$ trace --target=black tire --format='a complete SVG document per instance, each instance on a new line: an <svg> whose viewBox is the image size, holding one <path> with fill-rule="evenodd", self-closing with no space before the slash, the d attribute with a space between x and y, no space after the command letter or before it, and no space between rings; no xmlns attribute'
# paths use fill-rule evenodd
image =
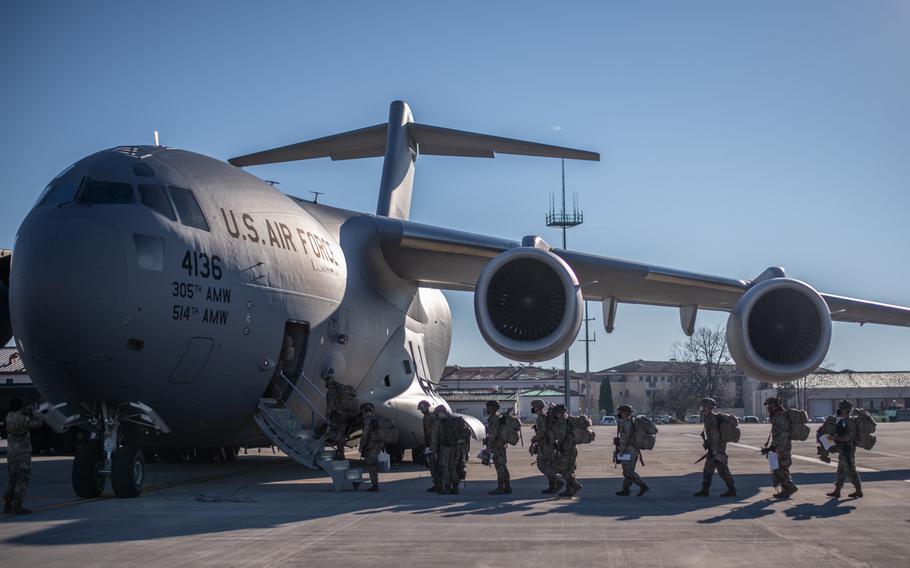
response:
<svg viewBox="0 0 910 568"><path fill-rule="evenodd" d="M113 457L112 472L112 485L115 495L120 498L134 498L140 494L145 476L145 462L143 454L137 446L127 445L116 450Z"/></svg>
<svg viewBox="0 0 910 568"><path fill-rule="evenodd" d="M72 484L75 494L82 498L94 498L99 496L104 490L106 479L101 472L103 465L103 459L101 447L95 443L77 446L72 468Z"/></svg>
<svg viewBox="0 0 910 568"><path fill-rule="evenodd" d="M239 454L240 448L235 446L227 446L223 448L225 461L232 462L236 460Z"/></svg>

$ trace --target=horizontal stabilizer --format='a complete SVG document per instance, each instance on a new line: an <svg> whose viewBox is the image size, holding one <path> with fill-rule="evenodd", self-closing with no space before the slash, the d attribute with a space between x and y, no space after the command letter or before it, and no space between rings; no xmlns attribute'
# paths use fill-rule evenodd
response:
<svg viewBox="0 0 910 568"><path fill-rule="evenodd" d="M410 141L416 144L418 155L430 155L492 158L497 154L507 154L543 157L599 161L600 157L598 153L525 141L413 123L407 123L407 130ZM327 157L333 160L340 160L383 156L386 150L388 126L386 123L365 128L232 158L227 162L240 167Z"/></svg>

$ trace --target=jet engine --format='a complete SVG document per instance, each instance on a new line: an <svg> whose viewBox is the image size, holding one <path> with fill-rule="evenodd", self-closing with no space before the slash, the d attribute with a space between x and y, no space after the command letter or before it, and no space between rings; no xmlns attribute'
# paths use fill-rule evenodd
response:
<svg viewBox="0 0 910 568"><path fill-rule="evenodd" d="M9 285L11 262L11 256L10 251L0 250L0 347L4 346L12 336L12 330L9 307Z"/></svg>
<svg viewBox="0 0 910 568"><path fill-rule="evenodd" d="M779 277L763 281L753 286L740 298L728 320L726 333L728 346L734 361L749 376L769 381L785 381L799 378L816 370L823 361L829 349L832 328L829 308L818 292L806 283L794 279Z"/></svg>
<svg viewBox="0 0 910 568"><path fill-rule="evenodd" d="M480 275L476 287L474 301L476 318L481 334L489 345L499 354L516 361L543 361L554 358L568 349L573 343L579 331L583 316L583 298L576 275L567 263L549 251L531 246L523 246L502 253L489 262Z"/></svg>

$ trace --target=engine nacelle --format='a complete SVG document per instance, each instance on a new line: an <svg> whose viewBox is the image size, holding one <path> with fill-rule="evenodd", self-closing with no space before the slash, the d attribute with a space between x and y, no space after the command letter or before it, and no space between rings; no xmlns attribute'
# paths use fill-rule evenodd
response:
<svg viewBox="0 0 910 568"><path fill-rule="evenodd" d="M525 246L506 251L489 262L479 277L474 296L475 314L479 329L486 342L498 353L512 360L534 362L549 360L566 351L575 341L583 319L583 298L576 275L566 262L552 253L540 248Z"/></svg>
<svg viewBox="0 0 910 568"><path fill-rule="evenodd" d="M728 347L735 362L746 375L768 381L785 381L800 378L816 370L823 361L829 349L832 328L830 310L821 295L806 283L794 279L779 277L761 282L752 287L740 298L728 320L726 332Z"/></svg>

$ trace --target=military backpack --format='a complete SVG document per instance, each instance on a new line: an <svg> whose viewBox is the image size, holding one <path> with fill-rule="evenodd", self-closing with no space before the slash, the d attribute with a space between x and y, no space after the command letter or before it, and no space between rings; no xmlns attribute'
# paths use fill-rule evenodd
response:
<svg viewBox="0 0 910 568"><path fill-rule="evenodd" d="M340 383L334 403L337 411L349 414L356 414L359 410L359 405L355 389L350 385Z"/></svg>
<svg viewBox="0 0 910 568"><path fill-rule="evenodd" d="M388 444L393 444L397 442L399 434L398 429L394 422L387 418L382 416L375 416L376 425L376 429L372 434L376 440Z"/></svg>
<svg viewBox="0 0 910 568"><path fill-rule="evenodd" d="M463 442L470 437L470 428L462 417L455 416L451 416L441 419L439 424L440 432L439 439L439 443L444 446L455 446Z"/></svg>
<svg viewBox="0 0 910 568"><path fill-rule="evenodd" d="M874 419L869 412L864 409L856 409L854 419L857 425L855 442L857 446L866 450L871 450L874 446L876 442L876 437L875 433L877 425Z"/></svg>
<svg viewBox="0 0 910 568"><path fill-rule="evenodd" d="M803 441L807 440L811 432L810 428L807 424L809 420L808 415L805 410L793 409L786 409L785 412L791 426L790 439L797 441Z"/></svg>
<svg viewBox="0 0 910 568"><path fill-rule="evenodd" d="M632 423L633 429L632 438L634 446L641 450L649 450L653 449L656 442L656 436L658 429L648 416L640 415L634 418Z"/></svg>
<svg viewBox="0 0 910 568"><path fill-rule="evenodd" d="M519 442L520 438L521 423L519 419L507 413L500 418L500 435L502 440L506 443L511 445L515 445Z"/></svg>
<svg viewBox="0 0 910 568"><path fill-rule="evenodd" d="M738 418L732 414L718 414L717 416L720 439L722 443L735 443L739 442L741 435Z"/></svg>
<svg viewBox="0 0 910 568"><path fill-rule="evenodd" d="M572 417L568 417L568 423L570 427L573 439L576 444L587 444L593 442L595 438L595 433L592 427L593 425L591 420L587 416L581 415L583 416Z"/></svg>

